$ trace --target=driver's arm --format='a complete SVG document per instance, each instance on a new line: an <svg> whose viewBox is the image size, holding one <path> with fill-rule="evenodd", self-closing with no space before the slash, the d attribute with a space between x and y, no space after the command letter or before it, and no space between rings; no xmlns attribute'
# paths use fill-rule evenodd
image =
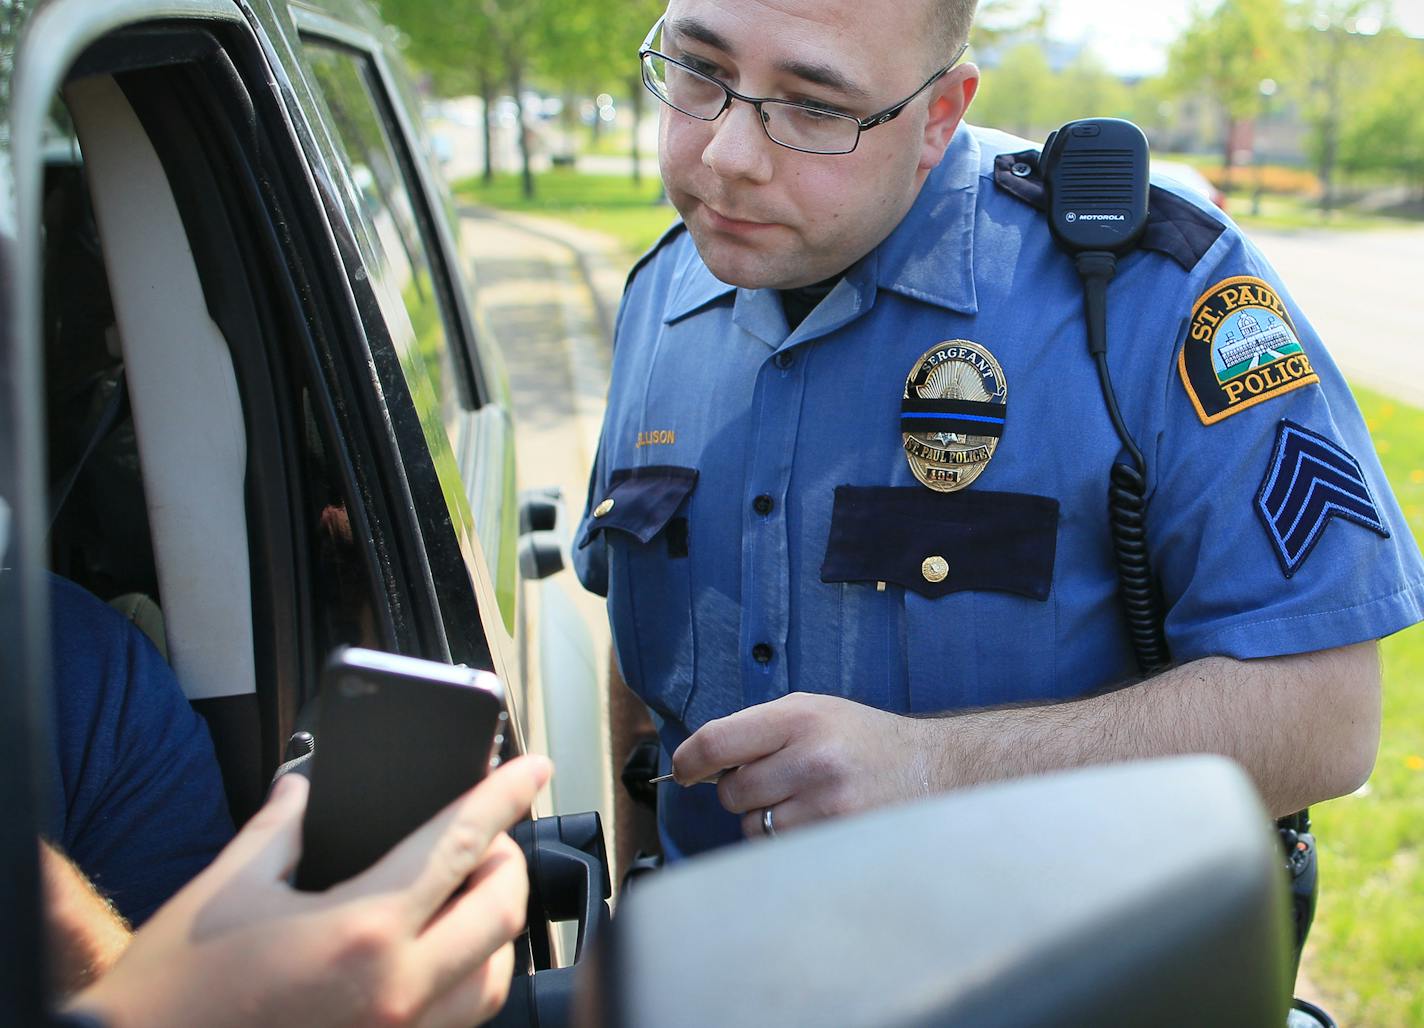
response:
<svg viewBox="0 0 1424 1028"><path fill-rule="evenodd" d="M57 996L66 996L88 985L111 967L127 947L131 934L129 926L106 898L102 896L80 869L48 841L40 840L39 847L46 916L45 927L51 992Z"/></svg>

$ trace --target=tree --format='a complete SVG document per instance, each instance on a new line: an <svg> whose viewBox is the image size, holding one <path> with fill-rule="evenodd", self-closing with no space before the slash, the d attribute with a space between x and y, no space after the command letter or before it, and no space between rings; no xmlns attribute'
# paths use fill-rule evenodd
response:
<svg viewBox="0 0 1424 1028"><path fill-rule="evenodd" d="M1361 84L1376 76L1374 37L1379 31L1386 6L1376 0L1308 0L1303 6L1302 50L1313 73L1305 107L1306 118L1312 129L1312 155L1322 188L1321 207L1328 218L1336 203L1335 173L1338 165L1346 110L1355 107L1351 101Z"/></svg>
<svg viewBox="0 0 1424 1028"><path fill-rule="evenodd" d="M1091 49L1084 49L1060 74L1054 91L1053 116L1054 127L1070 120L1086 117L1123 117L1128 115L1130 106L1129 91L1122 81L1109 72L1103 63Z"/></svg>
<svg viewBox="0 0 1424 1028"><path fill-rule="evenodd" d="M491 172L489 120L492 116L495 84L506 81L516 105L516 123L524 195L532 198L534 191L531 163L531 135L523 107L524 87L540 52L540 44L549 40L551 22L564 12L551 0L453 0L445 4L433 4L425 0L379 0L382 15L400 30L409 59L433 78L438 89L446 95L478 89L484 98L486 126L486 173Z"/></svg>
<svg viewBox="0 0 1424 1028"><path fill-rule="evenodd" d="M1053 74L1039 42L1025 42L1012 47L992 70L986 73L982 87L973 104L973 118L975 122L999 128L1027 137L1038 131L1053 127L1055 82Z"/></svg>
<svg viewBox="0 0 1424 1028"><path fill-rule="evenodd" d="M1386 29L1368 44L1370 57L1349 103L1350 117L1339 127L1338 156L1340 169L1348 173L1373 172L1391 175L1413 185L1424 199L1424 107L1418 101L1424 94L1424 42L1407 37L1397 29Z"/></svg>
<svg viewBox="0 0 1424 1028"><path fill-rule="evenodd" d="M641 181L640 125L648 102L640 76L636 50L646 32L666 8L665 0L541 0L549 12L549 30L543 50L543 72L563 85L589 93L627 91L632 113L633 127L631 149L633 181Z"/></svg>
<svg viewBox="0 0 1424 1028"><path fill-rule="evenodd" d="M379 0L381 16L398 30L398 43L409 61L429 77L437 93L444 96L478 94L483 101L484 176L487 181L493 178L493 140L492 123L498 84L507 76L502 53L481 9L474 0L454 0L447 4L432 4L425 0Z"/></svg>
<svg viewBox="0 0 1424 1028"><path fill-rule="evenodd" d="M971 35L971 45L976 53L1004 45L1014 40L1027 39L1042 40L1054 5L1051 0L980 0Z"/></svg>
<svg viewBox="0 0 1424 1028"><path fill-rule="evenodd" d="M1196 8L1185 31L1169 53L1168 81L1180 94L1205 94L1217 106L1224 123L1223 167L1229 184L1240 127L1258 117L1263 99L1259 84L1265 79L1280 80L1288 79L1292 46L1286 0L1224 0L1212 9Z"/></svg>

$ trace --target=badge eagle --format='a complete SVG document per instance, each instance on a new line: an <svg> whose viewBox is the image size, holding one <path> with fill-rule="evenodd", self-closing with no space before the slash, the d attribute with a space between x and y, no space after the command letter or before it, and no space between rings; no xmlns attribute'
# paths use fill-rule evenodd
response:
<svg viewBox="0 0 1424 1028"><path fill-rule="evenodd" d="M988 348L965 339L940 341L918 359L909 372L902 399L901 425L904 449L911 471L920 482L934 491L951 492L966 488L981 474L995 451L1005 425L1007 388L1003 370Z"/></svg>

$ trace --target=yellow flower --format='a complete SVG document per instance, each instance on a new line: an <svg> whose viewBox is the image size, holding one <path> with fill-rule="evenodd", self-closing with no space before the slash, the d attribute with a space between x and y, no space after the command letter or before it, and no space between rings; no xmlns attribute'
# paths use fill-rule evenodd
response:
<svg viewBox="0 0 1424 1028"><path fill-rule="evenodd" d="M1424 771L1424 758L1416 754L1411 754L1405 758L1405 764L1411 771Z"/></svg>
<svg viewBox="0 0 1424 1028"><path fill-rule="evenodd" d="M1409 477L1411 482L1417 484L1424 484L1424 469L1417 468L1412 470Z"/></svg>

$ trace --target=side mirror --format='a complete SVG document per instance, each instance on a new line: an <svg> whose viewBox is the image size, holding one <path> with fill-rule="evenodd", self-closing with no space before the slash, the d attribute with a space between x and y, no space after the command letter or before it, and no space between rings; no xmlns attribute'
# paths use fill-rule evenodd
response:
<svg viewBox="0 0 1424 1028"><path fill-rule="evenodd" d="M1290 996L1287 911L1277 835L1243 771L1220 757L1192 757L1081 770L973 789L724 850L653 875L627 898L596 948L579 997L587 1026L776 1024L1042 1026L1119 1024L1253 1026L1285 1024Z"/></svg>

